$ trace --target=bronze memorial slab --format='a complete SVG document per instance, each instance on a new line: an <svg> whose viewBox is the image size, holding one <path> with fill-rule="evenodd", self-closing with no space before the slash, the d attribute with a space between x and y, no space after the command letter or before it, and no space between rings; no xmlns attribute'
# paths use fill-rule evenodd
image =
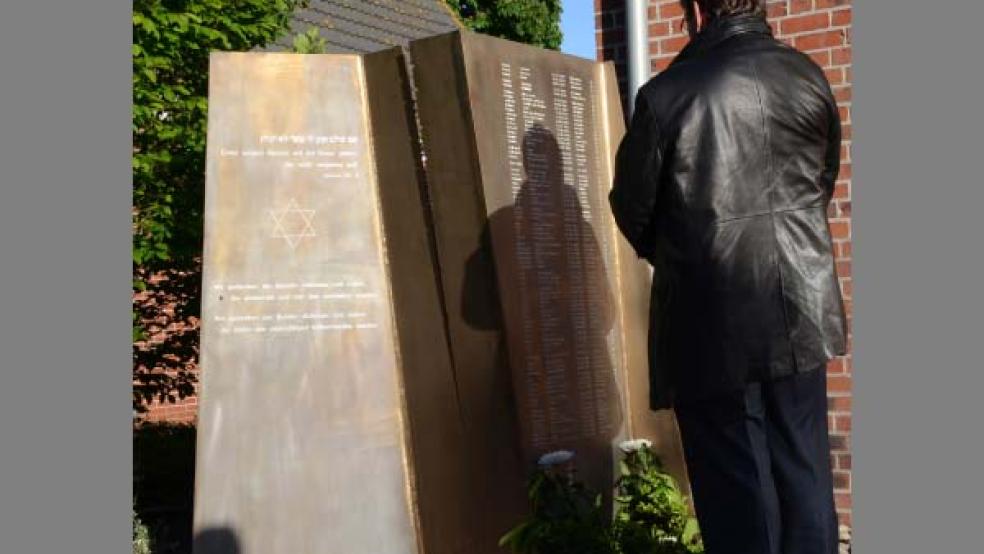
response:
<svg viewBox="0 0 984 554"><path fill-rule="evenodd" d="M671 471L686 486L686 476L673 414L648 409L647 337L650 272L617 231L607 203L614 153L625 128L613 66L473 33L457 32L413 42L411 48L437 248L460 398L468 398L467 428L488 430L478 448L490 462L489 506L510 506L511 498L495 486L506 488L518 469L501 460L501 452L519 448L522 474L545 452L560 449L575 450L577 471L596 490L610 493L619 441L628 438L649 438ZM513 411L520 440L510 438L504 411ZM489 509L494 514L512 509Z"/></svg>
<svg viewBox="0 0 984 554"><path fill-rule="evenodd" d="M194 520L196 554L308 554L470 552L467 512L458 508L467 496L467 467L457 454L464 440L440 297L421 195L418 149L405 66L398 48L366 56L265 53L223 53L211 55L203 287L202 367Z"/></svg>

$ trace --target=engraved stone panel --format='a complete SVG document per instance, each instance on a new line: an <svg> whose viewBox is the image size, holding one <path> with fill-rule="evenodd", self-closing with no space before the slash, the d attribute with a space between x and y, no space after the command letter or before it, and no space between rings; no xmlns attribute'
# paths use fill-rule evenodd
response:
<svg viewBox="0 0 984 554"><path fill-rule="evenodd" d="M677 478L686 479L673 416L648 410L647 345L649 271L618 234L607 203L614 151L625 129L612 66L494 38L463 32L417 41L411 44L438 253L448 308L454 361L467 403L481 397L489 409L512 409L520 438L506 437L507 429L494 434L497 446L519 452L521 473L541 454L556 449L575 449L578 472L597 490L610 493L618 442L630 436L650 438ZM493 365L481 359L486 350L499 347L507 359ZM482 430L497 416L479 412L470 424ZM503 484L512 473L500 474Z"/></svg>
<svg viewBox="0 0 984 554"><path fill-rule="evenodd" d="M241 553L456 552L469 535L459 512L446 509L462 498L466 468L445 453L462 441L454 383L424 218L405 68L398 49L367 56L221 53L211 57L203 285L202 378L195 507L196 553L218 553L233 540Z"/></svg>

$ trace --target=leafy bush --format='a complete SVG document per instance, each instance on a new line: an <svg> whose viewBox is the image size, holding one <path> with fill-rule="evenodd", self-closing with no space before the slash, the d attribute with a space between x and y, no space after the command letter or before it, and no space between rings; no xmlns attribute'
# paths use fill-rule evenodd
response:
<svg viewBox="0 0 984 554"><path fill-rule="evenodd" d="M532 516L502 537L498 544L520 554L601 554L616 553L608 518L602 510L601 496L592 492L579 482L572 480L569 476L541 467L532 475L528 490Z"/></svg>
<svg viewBox="0 0 984 554"><path fill-rule="evenodd" d="M616 501L619 507L614 522L615 532L624 554L694 554L703 552L696 519L691 515L685 498L672 476L665 472L660 461L646 443L626 453L620 465L621 474L616 484Z"/></svg>
<svg viewBox="0 0 984 554"><path fill-rule="evenodd" d="M556 50L560 47L562 40L562 32L560 26L560 18L562 9L561 0L444 0L458 15L467 28L476 32Z"/></svg>
<svg viewBox="0 0 984 554"><path fill-rule="evenodd" d="M152 554L150 533L148 528L139 518L134 509L132 516L132 526L133 530L132 543L132 554Z"/></svg>
<svg viewBox="0 0 984 554"><path fill-rule="evenodd" d="M198 256L201 246L209 51L244 51L271 43L289 30L290 16L301 0L134 0L132 13L133 33L132 59L133 65L133 199L134 207L133 259L136 266Z"/></svg>
<svg viewBox="0 0 984 554"><path fill-rule="evenodd" d="M690 513L686 500L672 476L665 472L659 459L652 451L647 441L630 441L623 444L624 458L620 464L620 476L616 483L615 499L617 507L614 519L604 513L600 496L573 478L573 470L559 471L557 465L541 464L533 474L528 487L531 515L501 538L499 544L518 554L700 554L704 553L696 520Z"/></svg>
<svg viewBox="0 0 984 554"><path fill-rule="evenodd" d="M318 28L314 27L309 27L305 32L295 35L292 42L292 51L296 53L305 54L322 54L327 52L327 42L325 38L321 36Z"/></svg>

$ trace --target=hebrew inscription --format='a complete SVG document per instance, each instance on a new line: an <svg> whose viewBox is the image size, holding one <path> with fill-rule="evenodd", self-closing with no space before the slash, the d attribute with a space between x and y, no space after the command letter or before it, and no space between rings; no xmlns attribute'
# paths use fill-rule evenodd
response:
<svg viewBox="0 0 984 554"><path fill-rule="evenodd" d="M219 531L233 534L243 552L337 553L342 552L416 553L417 545L388 277L383 256L374 163L362 63L358 56L266 54L214 54L211 68L203 284L202 388L200 413L195 528L200 537ZM200 554L213 553L207 541L195 547Z"/></svg>

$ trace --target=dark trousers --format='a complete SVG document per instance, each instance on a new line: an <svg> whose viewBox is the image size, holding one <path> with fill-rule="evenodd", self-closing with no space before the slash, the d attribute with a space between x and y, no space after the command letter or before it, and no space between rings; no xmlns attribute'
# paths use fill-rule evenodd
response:
<svg viewBox="0 0 984 554"><path fill-rule="evenodd" d="M750 384L743 392L675 406L698 520L707 554L837 554L838 527L834 504L827 423L826 368L819 369L772 381Z"/></svg>

